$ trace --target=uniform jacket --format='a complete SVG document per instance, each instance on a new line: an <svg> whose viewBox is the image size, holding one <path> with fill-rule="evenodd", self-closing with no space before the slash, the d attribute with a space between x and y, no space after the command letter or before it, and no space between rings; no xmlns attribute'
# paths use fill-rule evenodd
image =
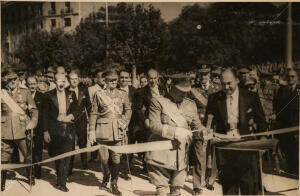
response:
<svg viewBox="0 0 300 196"><path fill-rule="evenodd" d="M267 127L264 114L259 97L258 97L257 93L253 93L239 87L239 118L238 127L240 135L250 134L249 129L249 122L252 118L257 125L257 131L265 131ZM216 126L216 132L219 133L226 134L229 129L227 112L226 99L226 95L224 91L220 91L209 96L207 105L205 118L204 122L206 122L208 114L213 114L214 116L213 122Z"/></svg>
<svg viewBox="0 0 300 196"><path fill-rule="evenodd" d="M59 109L57 95L57 90L56 88L46 93L45 94L44 110L42 111L44 112L43 117L44 131L49 131L49 134L54 136L57 135L65 135L65 132L70 130L74 128L74 125L71 123L66 123L58 121L57 122L57 118L59 114ZM79 109L75 93L66 89L65 88L66 102L66 107L67 115L71 114L73 115L75 120L78 118L79 114Z"/></svg>
<svg viewBox="0 0 300 196"><path fill-rule="evenodd" d="M138 89L134 96L135 98L133 105L134 110L136 110L137 120L140 123L139 126L143 127L145 121L148 117L150 102L151 104L152 94L149 85L145 86L145 87ZM165 97L169 97L169 95L167 92L166 88L163 86L158 86L159 92L161 96Z"/></svg>
<svg viewBox="0 0 300 196"><path fill-rule="evenodd" d="M148 141L159 141L171 139L174 145L174 149L170 150L156 151L148 152L146 156L146 161L150 164L174 170L181 170L187 167L189 161L188 154L188 150L189 146L188 141L182 142L180 145L174 138L175 129L178 125L171 119L167 112L168 108L164 108L161 104L156 98L152 98L149 109L149 127L151 131L151 134ZM187 127L183 127L191 130L195 129L198 130L203 127L201 123L197 114L197 110L195 102L191 99L185 98L180 105L177 106L181 112L181 114L187 122ZM169 100L169 104L176 104L170 100Z"/></svg>
<svg viewBox="0 0 300 196"><path fill-rule="evenodd" d="M25 133L26 129L26 124L29 119L27 117L31 118L32 122L36 125L38 120L38 110L29 90L24 88L18 87L17 87L16 91L12 94L10 94L10 97L19 105L21 109L23 109L28 116L14 113L2 100L1 105L1 135L2 139L13 140L18 139L22 139L26 137Z"/></svg>
<svg viewBox="0 0 300 196"><path fill-rule="evenodd" d="M78 86L78 98L75 99L77 99L78 107L78 114L79 116L76 122L75 123L77 128L78 128L81 130L87 130L87 117L91 110L91 103L89 95L88 90ZM71 92L70 87L65 88Z"/></svg>
<svg viewBox="0 0 300 196"><path fill-rule="evenodd" d="M297 83L295 90L291 91L288 86L281 86L278 91L277 95L274 99L273 103L274 111L277 115L276 121L277 119L280 128L286 127L297 126L299 125L299 97L297 94L297 89L300 89L300 85L298 84Z"/></svg>
<svg viewBox="0 0 300 196"><path fill-rule="evenodd" d="M95 127L96 131L96 137L102 140L111 141L119 141L124 139L131 116L131 105L128 98L127 94L123 91L115 88L112 92L105 90L101 90L96 92L92 106L92 110L90 116L89 123L90 127ZM109 101L104 97L109 97ZM109 108L113 108L112 110Z"/></svg>
<svg viewBox="0 0 300 196"><path fill-rule="evenodd" d="M96 92L102 89L98 84L96 84L90 87L88 87L88 91L91 103L93 103L94 96Z"/></svg>

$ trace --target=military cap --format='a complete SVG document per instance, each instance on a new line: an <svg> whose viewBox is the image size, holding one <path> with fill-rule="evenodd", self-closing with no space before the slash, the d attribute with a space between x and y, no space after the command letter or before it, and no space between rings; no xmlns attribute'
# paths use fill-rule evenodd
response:
<svg viewBox="0 0 300 196"><path fill-rule="evenodd" d="M207 73L211 71L211 69L209 65L203 64L202 64L200 69L197 71L200 73Z"/></svg>
<svg viewBox="0 0 300 196"><path fill-rule="evenodd" d="M251 85L255 85L257 82L255 78L250 78L245 82L245 86Z"/></svg>
<svg viewBox="0 0 300 196"><path fill-rule="evenodd" d="M214 67L212 71L212 74L221 75L222 69L221 67Z"/></svg>
<svg viewBox="0 0 300 196"><path fill-rule="evenodd" d="M56 72L53 67L54 66L49 66L47 70L47 74L49 72L55 73Z"/></svg>
<svg viewBox="0 0 300 196"><path fill-rule="evenodd" d="M102 76L106 79L111 79L109 80L118 79L118 75L116 71L108 71L104 72Z"/></svg>
<svg viewBox="0 0 300 196"><path fill-rule="evenodd" d="M238 73L243 74L251 72L250 71L248 68L244 67L242 69L241 67L238 71Z"/></svg>
<svg viewBox="0 0 300 196"><path fill-rule="evenodd" d="M12 79L16 79L18 76L16 72L12 70L6 70L8 71L4 71L2 74L2 79L4 82L8 82L7 81Z"/></svg>
<svg viewBox="0 0 300 196"><path fill-rule="evenodd" d="M177 89L183 92L189 92L191 90L191 86L190 77L188 74L180 73L182 74L177 74L169 75L169 78L171 78L174 85Z"/></svg>

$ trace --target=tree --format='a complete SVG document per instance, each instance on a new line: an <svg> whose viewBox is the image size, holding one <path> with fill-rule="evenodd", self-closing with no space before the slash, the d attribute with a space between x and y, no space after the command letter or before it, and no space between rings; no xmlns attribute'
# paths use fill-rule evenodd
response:
<svg viewBox="0 0 300 196"><path fill-rule="evenodd" d="M60 29L53 31L49 32L43 31L36 31L29 34L24 35L20 41L19 47L14 54L20 59L20 62L25 64L28 68L32 70L41 69L43 70L49 66L58 65L68 67L72 66L76 58L79 54L78 46L74 43L74 40L71 34L66 34Z"/></svg>
<svg viewBox="0 0 300 196"><path fill-rule="evenodd" d="M184 69L195 65L198 59L204 63L214 63L227 66L238 66L241 64L251 65L249 64L260 64L269 61L282 62L285 58L285 19L284 14L280 15L284 8L284 5L277 7L270 3L215 3L207 8L203 8L196 4L189 6L183 8L181 13L178 18L173 21L169 25L172 39L171 42L171 49L176 56L172 58L174 63L178 68L182 65L186 65Z"/></svg>
<svg viewBox="0 0 300 196"><path fill-rule="evenodd" d="M150 67L160 66L161 68L167 64L168 58L168 45L169 35L167 25L162 19L160 11L151 5L146 9L142 4L138 4L134 8L133 4L124 3L120 3L115 6L108 6L108 15L109 19L108 28L105 27L105 8L100 8L100 10L84 21L80 25L76 30L76 41L80 40L80 49L86 51L91 55L84 56L94 60L97 59L97 53L100 61L105 59L105 54L102 49L107 49L108 50L106 65L112 65L107 63L112 63L124 66L129 69L132 65L136 66L139 72L147 70Z"/></svg>

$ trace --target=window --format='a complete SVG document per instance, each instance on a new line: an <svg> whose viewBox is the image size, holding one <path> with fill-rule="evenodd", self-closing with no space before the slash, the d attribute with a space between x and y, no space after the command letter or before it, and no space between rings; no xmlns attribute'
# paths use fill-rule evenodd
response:
<svg viewBox="0 0 300 196"><path fill-rule="evenodd" d="M71 18L66 18L64 19L65 23L65 27L67 27L71 26Z"/></svg>
<svg viewBox="0 0 300 196"><path fill-rule="evenodd" d="M56 19L51 19L51 26L52 28L56 27Z"/></svg>
<svg viewBox="0 0 300 196"><path fill-rule="evenodd" d="M56 10L56 7L55 2L51 2L51 10Z"/></svg>
<svg viewBox="0 0 300 196"><path fill-rule="evenodd" d="M70 2L65 2L65 7L68 9L70 9Z"/></svg>

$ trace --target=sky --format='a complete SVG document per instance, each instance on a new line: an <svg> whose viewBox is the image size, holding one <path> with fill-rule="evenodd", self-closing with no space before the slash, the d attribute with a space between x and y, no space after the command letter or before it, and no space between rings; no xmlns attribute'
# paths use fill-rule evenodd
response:
<svg viewBox="0 0 300 196"><path fill-rule="evenodd" d="M152 4L155 8L159 8L161 11L162 18L166 21L164 22L168 22L178 17L181 12L182 8L185 6L194 4L195 3L187 2L153 2L149 3L143 3L145 6L146 7L150 4ZM105 7L105 3L101 2L96 2L98 3L85 3L88 4L94 4L96 8L97 7ZM204 2L198 2L199 5L206 7L210 5L212 3ZM113 2L112 3L108 3L108 7L110 5L115 5L118 3ZM133 4L140 4L138 3L134 3L133 1Z"/></svg>

